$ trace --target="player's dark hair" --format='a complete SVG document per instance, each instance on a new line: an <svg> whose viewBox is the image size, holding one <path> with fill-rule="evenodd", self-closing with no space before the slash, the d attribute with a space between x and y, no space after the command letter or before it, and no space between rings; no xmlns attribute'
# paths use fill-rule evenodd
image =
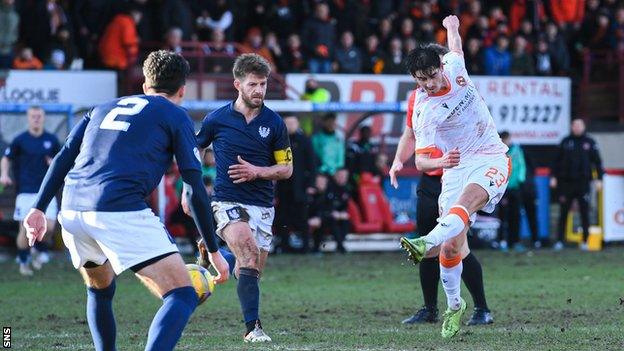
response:
<svg viewBox="0 0 624 351"><path fill-rule="evenodd" d="M243 54L237 57L234 63L233 70L233 75L235 79L241 80L245 78L249 73L259 76L263 77L267 77L271 74L271 69L269 63L261 56L257 54L251 53Z"/></svg>
<svg viewBox="0 0 624 351"><path fill-rule="evenodd" d="M440 56L437 49L435 49L428 44L422 44L410 51L404 61L404 66L412 76L415 76L416 72L422 72L426 75L432 75L434 70L441 66Z"/></svg>
<svg viewBox="0 0 624 351"><path fill-rule="evenodd" d="M507 131L502 131L499 135L499 137L503 140L508 139L510 137L510 133Z"/></svg>
<svg viewBox="0 0 624 351"><path fill-rule="evenodd" d="M429 43L424 45L425 47L430 48L436 52L439 56L442 56L446 54L450 51L447 47L436 43Z"/></svg>
<svg viewBox="0 0 624 351"><path fill-rule="evenodd" d="M186 79L191 71L188 62L179 54L165 50L158 50L150 53L143 64L143 72L147 86L157 92L169 95L174 95L186 83Z"/></svg>

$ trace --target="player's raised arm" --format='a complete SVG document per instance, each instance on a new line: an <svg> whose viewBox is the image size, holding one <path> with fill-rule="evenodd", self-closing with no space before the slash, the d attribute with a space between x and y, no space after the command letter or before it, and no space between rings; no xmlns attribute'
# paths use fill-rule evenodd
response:
<svg viewBox="0 0 624 351"><path fill-rule="evenodd" d="M454 15L450 15L445 18L442 23L447 30L447 36L448 46L450 50L458 53L463 55L462 44L461 38L458 30L460 26L458 17Z"/></svg>

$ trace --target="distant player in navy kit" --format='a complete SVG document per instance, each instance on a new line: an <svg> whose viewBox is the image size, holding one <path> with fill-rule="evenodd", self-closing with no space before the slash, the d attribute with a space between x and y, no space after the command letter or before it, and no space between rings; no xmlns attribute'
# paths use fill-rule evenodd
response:
<svg viewBox="0 0 624 351"><path fill-rule="evenodd" d="M41 107L31 106L27 111L28 130L18 135L6 150L0 162L0 184L5 186L16 185L17 194L13 219L21 222L35 201L36 194L42 182L50 163L60 148L60 144L56 136L44 130L45 112ZM47 241L38 242L33 250L35 254L31 262L29 249L24 228L21 224L16 242L18 251L19 270L22 275L29 276L33 274L30 264L36 269L40 269L43 264L49 261ZM46 210L48 232L53 233L56 224L57 205L55 198ZM12 167L15 181L10 178L9 172Z"/></svg>
<svg viewBox="0 0 624 351"><path fill-rule="evenodd" d="M228 279L228 265L219 252L210 215L209 199L202 182L199 156L192 123L186 112L177 106L184 96L186 78L189 72L189 64L179 55L163 50L150 53L143 66L145 95L123 97L98 106L89 111L68 136L66 143L53 161L37 197L35 204L24 221L30 245L42 239L47 228L43 211L66 178L59 220L63 228L63 240L70 252L73 264L83 275L87 288L87 318L96 350L115 350L116 329L112 306L115 289L115 276L130 268L149 290L164 301L156 314L149 329L146 350L173 350L198 302L198 298L176 245L159 220L148 207L144 199L153 191L170 165L174 155L183 179L192 188L190 201L199 230L210 251L209 258L219 274L214 281L221 283Z"/></svg>
<svg viewBox="0 0 624 351"><path fill-rule="evenodd" d="M292 173L292 156L286 127L281 117L263 104L271 66L257 54L243 54L236 59L233 70L234 84L239 94L236 100L209 114L204 120L197 137L200 148L205 148L212 144L215 153L217 170L212 206L217 226L217 233L228 245L235 257L224 255L239 278L237 290L245 323L247 328L244 338L244 342L270 342L271 338L263 331L259 316L259 278L265 265L273 236L272 232L274 191L273 180L288 179ZM183 207L187 207L185 197L183 197Z"/></svg>

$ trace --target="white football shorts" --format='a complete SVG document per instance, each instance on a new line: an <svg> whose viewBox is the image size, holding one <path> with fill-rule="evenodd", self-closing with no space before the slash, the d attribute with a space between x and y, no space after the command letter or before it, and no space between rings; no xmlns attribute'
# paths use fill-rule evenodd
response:
<svg viewBox="0 0 624 351"><path fill-rule="evenodd" d="M156 215L149 208L138 211L111 212L61 210L58 218L62 228L62 235L65 246L69 249L73 265L77 269L89 261L101 266L108 259L117 276L127 269L155 257L173 252L179 252L175 242Z"/></svg>
<svg viewBox="0 0 624 351"><path fill-rule="evenodd" d="M23 221L23 220L34 205L37 195L36 193L21 193L17 195L15 203L15 209L13 217L14 221ZM53 197L53 199L48 206L45 212L46 218L50 220L56 220L57 215L58 211L57 199Z"/></svg>
<svg viewBox="0 0 624 351"><path fill-rule="evenodd" d="M217 225L216 234L224 240L222 233L223 229L230 223L239 222L243 221L248 223L250 227L257 244L258 248L264 251L270 251L273 235L272 228L275 212L274 207L264 207L242 204L234 202L228 202L212 201L212 208Z"/></svg>
<svg viewBox="0 0 624 351"><path fill-rule="evenodd" d="M456 204L465 187L471 183L481 186L488 194L489 200L482 210L489 213L493 212L496 206L504 194L506 190L511 169L511 160L504 154L482 158L461 168L455 168L445 169L442 178L442 189L438 201L440 217L445 216L451 207ZM476 217L476 213L473 213L470 219L473 224Z"/></svg>

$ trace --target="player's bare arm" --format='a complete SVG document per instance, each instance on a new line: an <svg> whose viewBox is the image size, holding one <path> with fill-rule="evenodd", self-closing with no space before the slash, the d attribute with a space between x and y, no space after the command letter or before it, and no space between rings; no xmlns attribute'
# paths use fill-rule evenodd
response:
<svg viewBox="0 0 624 351"><path fill-rule="evenodd" d="M256 179L277 180L288 179L292 174L293 166L292 168L292 163L284 164L278 164L268 167L262 167L256 166L246 161L240 156L237 157L239 163L230 166L228 172L229 175L235 184L252 181Z"/></svg>
<svg viewBox="0 0 624 351"><path fill-rule="evenodd" d="M406 128L403 133L399 141L397 148L396 154L389 173L391 181L391 184L395 189L398 188L397 173L401 171L405 162L414 154L415 146L415 139L414 134L411 128Z"/></svg>
<svg viewBox="0 0 624 351"><path fill-rule="evenodd" d="M428 154L417 154L415 162L416 162L416 166L419 171L426 172L441 168L447 169L452 168L459 165L460 159L460 153L458 149L454 149L445 153L442 157L438 158L430 158Z"/></svg>
<svg viewBox="0 0 624 351"><path fill-rule="evenodd" d="M450 51L453 51L463 55L462 44L461 38L458 30L460 25L458 17L454 15L450 15L445 18L442 23L447 30L447 40Z"/></svg>

